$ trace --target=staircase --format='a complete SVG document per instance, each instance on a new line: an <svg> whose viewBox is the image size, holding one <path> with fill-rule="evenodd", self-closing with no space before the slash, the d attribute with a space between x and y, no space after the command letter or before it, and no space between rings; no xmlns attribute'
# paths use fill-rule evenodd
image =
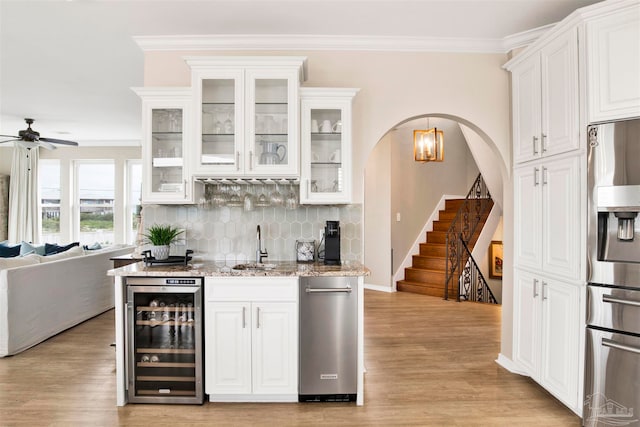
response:
<svg viewBox="0 0 640 427"><path fill-rule="evenodd" d="M439 219L433 222L433 231L426 232L426 242L420 244L419 254L412 257L412 267L405 268L405 279L397 282L397 290L441 297L444 295L444 288L446 273L446 245L447 233L460 207L464 203L464 199L450 199L445 201L445 209L439 211ZM479 225L469 245L470 250L477 240L490 211L489 209L481 220L481 225ZM456 296L458 291L450 288L449 295Z"/></svg>

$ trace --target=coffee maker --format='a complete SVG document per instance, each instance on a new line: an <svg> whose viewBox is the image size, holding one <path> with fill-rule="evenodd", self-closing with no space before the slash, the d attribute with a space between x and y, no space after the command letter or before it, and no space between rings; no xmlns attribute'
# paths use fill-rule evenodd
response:
<svg viewBox="0 0 640 427"><path fill-rule="evenodd" d="M326 221L325 232L325 248L324 265L338 265L341 263L340 256L340 232L339 221Z"/></svg>

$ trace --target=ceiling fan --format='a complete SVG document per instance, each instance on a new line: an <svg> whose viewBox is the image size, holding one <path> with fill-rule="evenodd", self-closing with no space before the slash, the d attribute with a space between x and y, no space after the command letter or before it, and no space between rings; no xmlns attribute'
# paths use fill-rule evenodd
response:
<svg viewBox="0 0 640 427"><path fill-rule="evenodd" d="M74 146L78 146L77 142L65 140L49 138L41 138L39 132L34 131L31 127L35 120L31 118L24 118L28 126L27 129L19 131L19 136L5 135L0 135L2 137L13 138L8 140L0 141L0 144L10 142L16 142L26 148L29 149L36 147L42 147L49 150L53 150L57 148L52 144L58 144Z"/></svg>

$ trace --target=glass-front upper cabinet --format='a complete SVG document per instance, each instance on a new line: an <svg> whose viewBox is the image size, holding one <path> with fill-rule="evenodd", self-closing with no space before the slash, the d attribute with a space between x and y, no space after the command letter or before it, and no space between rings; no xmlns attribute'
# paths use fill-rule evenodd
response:
<svg viewBox="0 0 640 427"><path fill-rule="evenodd" d="M143 174L142 203L157 203L176 204L193 203L196 197L187 159L190 155L190 148L188 144L190 129L190 113L192 104L190 88L154 88L147 87L132 89L142 98L142 146Z"/></svg>
<svg viewBox="0 0 640 427"><path fill-rule="evenodd" d="M185 59L192 70L195 104L198 111L196 119L196 149L194 174L198 176L225 176L282 177L297 176L299 172L299 134L298 130L299 114L298 88L302 77L304 58L296 57L192 57Z"/></svg>
<svg viewBox="0 0 640 427"><path fill-rule="evenodd" d="M351 184L352 159L351 155L352 121L352 101L358 90L349 88L301 88L301 169L300 200L301 204L333 204L350 203L352 199Z"/></svg>

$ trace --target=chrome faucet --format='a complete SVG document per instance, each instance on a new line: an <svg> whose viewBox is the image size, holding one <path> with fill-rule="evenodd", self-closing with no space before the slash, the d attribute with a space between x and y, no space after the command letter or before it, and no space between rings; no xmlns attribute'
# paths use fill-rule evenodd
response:
<svg viewBox="0 0 640 427"><path fill-rule="evenodd" d="M257 225L257 240L256 259L256 263L260 264L261 262L262 264L263 259L268 257L268 252L262 250L261 231L260 225Z"/></svg>

